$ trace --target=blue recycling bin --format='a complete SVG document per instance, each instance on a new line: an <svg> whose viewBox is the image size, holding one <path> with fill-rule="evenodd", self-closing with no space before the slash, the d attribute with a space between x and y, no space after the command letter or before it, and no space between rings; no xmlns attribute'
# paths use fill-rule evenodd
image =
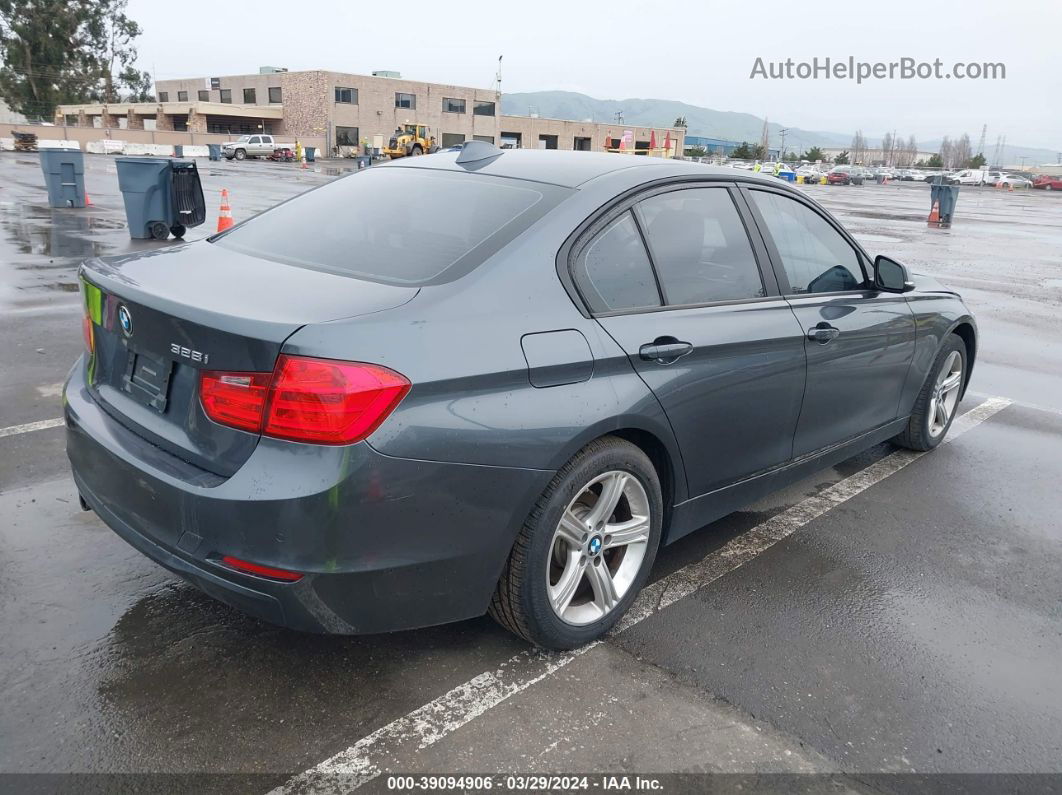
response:
<svg viewBox="0 0 1062 795"><path fill-rule="evenodd" d="M205 204L197 168L194 162L157 158L116 158L119 187L123 195L130 237L138 239L166 239L170 233L179 238L184 235L186 228L202 224L205 219Z"/></svg>
<svg viewBox="0 0 1062 795"><path fill-rule="evenodd" d="M174 145L174 156L178 158L183 158L183 145Z"/></svg>
<svg viewBox="0 0 1062 795"><path fill-rule="evenodd" d="M960 188L958 185L945 185L936 180L931 185L931 210L939 201L939 214L940 218L938 226L948 228L951 224Z"/></svg>
<svg viewBox="0 0 1062 795"><path fill-rule="evenodd" d="M84 164L83 154L80 150L70 149L40 149L39 156L48 194L49 206L53 208L75 207L80 208L85 207Z"/></svg>
<svg viewBox="0 0 1062 795"><path fill-rule="evenodd" d="M307 162L315 162L316 147L306 146L304 152L305 150L305 158Z"/></svg>
<svg viewBox="0 0 1062 795"><path fill-rule="evenodd" d="M221 158L221 144L208 144L209 160L214 161L219 161Z"/></svg>

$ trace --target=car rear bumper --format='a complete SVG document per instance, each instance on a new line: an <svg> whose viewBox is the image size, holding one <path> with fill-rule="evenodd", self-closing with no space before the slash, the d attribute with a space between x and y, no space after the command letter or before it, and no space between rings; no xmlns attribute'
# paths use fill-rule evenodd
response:
<svg viewBox="0 0 1062 795"><path fill-rule="evenodd" d="M224 480L152 446L102 410L87 392L80 362L71 373L64 394L68 455L80 495L110 528L142 553L219 600L269 622L304 631L355 634L414 628L483 615L518 529L553 474L548 471L421 461L382 455L365 442L347 447L318 447L264 438L238 473ZM232 570L219 562L225 554L261 565L303 573L299 582L286 583Z"/></svg>

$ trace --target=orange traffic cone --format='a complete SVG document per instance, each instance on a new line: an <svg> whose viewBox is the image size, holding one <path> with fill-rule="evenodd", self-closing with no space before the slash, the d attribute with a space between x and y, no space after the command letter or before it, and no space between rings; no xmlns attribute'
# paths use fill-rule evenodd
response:
<svg viewBox="0 0 1062 795"><path fill-rule="evenodd" d="M221 200L219 210L219 214L217 226L217 232L221 232L232 227L234 224L229 203L229 195L227 189L222 189Z"/></svg>
<svg viewBox="0 0 1062 795"><path fill-rule="evenodd" d="M93 204L88 194L86 192L85 195L85 205L86 207L93 206Z"/></svg>
<svg viewBox="0 0 1062 795"><path fill-rule="evenodd" d="M940 215L939 200L933 202L933 205L928 220L927 225L940 225Z"/></svg>
<svg viewBox="0 0 1062 795"><path fill-rule="evenodd" d="M1013 192L1014 188L1013 184L1008 184L1008 190L1011 192Z"/></svg>

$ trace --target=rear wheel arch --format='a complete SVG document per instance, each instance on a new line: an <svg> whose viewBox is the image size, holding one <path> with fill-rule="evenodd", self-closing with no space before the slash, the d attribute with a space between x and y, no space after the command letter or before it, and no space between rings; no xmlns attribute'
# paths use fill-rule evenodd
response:
<svg viewBox="0 0 1062 795"><path fill-rule="evenodd" d="M613 431L609 435L618 437L633 444L644 452L653 464L660 482L664 513L661 538L663 543L667 543L668 533L676 492L675 486L677 470L670 451L661 439L651 432L638 428L624 428Z"/></svg>

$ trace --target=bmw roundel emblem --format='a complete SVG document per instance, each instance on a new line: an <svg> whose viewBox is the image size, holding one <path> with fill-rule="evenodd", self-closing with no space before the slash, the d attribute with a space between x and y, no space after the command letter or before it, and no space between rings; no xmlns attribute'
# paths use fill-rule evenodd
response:
<svg viewBox="0 0 1062 795"><path fill-rule="evenodd" d="M601 550L602 544L601 538L595 535L590 541L588 549L591 555L597 555L600 550Z"/></svg>
<svg viewBox="0 0 1062 795"><path fill-rule="evenodd" d="M126 336L130 336L132 332L132 322L131 313L125 305L121 305L118 309L118 320L122 330Z"/></svg>

